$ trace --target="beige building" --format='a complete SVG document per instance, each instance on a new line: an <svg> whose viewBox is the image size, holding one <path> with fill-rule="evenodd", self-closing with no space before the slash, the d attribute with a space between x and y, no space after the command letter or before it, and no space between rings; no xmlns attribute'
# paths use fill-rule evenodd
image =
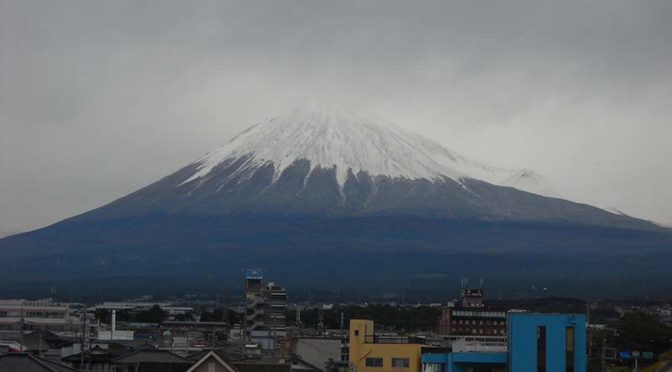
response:
<svg viewBox="0 0 672 372"><path fill-rule="evenodd" d="M45 299L33 301L21 299L13 300L0 300L0 339L11 339L20 335L21 330L26 331L48 331L61 336L75 336L81 329L81 324L79 320L67 305L57 303L50 299Z"/></svg>
<svg viewBox="0 0 672 372"><path fill-rule="evenodd" d="M374 322L369 320L354 319L350 321L349 338L349 360L352 367L356 368L356 372L381 372L385 371L404 372L420 372L422 350L426 345L412 342L408 337L377 337L374 331Z"/></svg>

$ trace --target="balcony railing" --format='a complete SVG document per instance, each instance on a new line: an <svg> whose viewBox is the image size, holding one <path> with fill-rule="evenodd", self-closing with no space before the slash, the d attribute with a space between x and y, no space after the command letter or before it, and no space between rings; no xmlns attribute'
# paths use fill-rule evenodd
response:
<svg viewBox="0 0 672 372"><path fill-rule="evenodd" d="M426 340L423 338L408 336L395 336L373 335L364 336L364 343L385 344L425 344Z"/></svg>

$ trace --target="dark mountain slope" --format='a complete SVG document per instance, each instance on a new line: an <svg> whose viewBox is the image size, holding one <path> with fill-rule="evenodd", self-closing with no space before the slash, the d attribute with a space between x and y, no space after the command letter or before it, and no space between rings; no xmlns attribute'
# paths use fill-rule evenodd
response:
<svg viewBox="0 0 672 372"><path fill-rule="evenodd" d="M505 185L516 184L516 176L525 176L525 186L541 180L529 171L508 171L471 162L429 140L342 117L310 113L292 116L255 126L213 153L144 188L100 208L35 231L0 239L0 293L19 286L40 288L45 283L86 282L93 288L104 279L109 287L135 277L144 287L178 285L210 278L221 285L241 282L241 268L263 267L277 280L298 286L319 286L404 288L408 285L439 286L462 276L479 276L516 285L541 281L575 283L578 277L587 288L598 283L623 282L634 287L670 277L668 265L672 260L672 233L647 221L612 213L594 207L497 184L492 180L502 176Z"/></svg>

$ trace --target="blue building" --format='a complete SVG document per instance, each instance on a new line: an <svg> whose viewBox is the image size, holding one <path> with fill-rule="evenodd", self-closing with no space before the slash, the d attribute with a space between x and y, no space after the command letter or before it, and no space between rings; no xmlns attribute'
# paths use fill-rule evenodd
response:
<svg viewBox="0 0 672 372"><path fill-rule="evenodd" d="M585 372L587 367L586 348L586 320L584 315L552 314L541 314L517 312L509 312L508 317L508 341L505 348L474 347L468 350L463 348L449 353L427 353L422 356L423 372L535 372Z"/></svg>

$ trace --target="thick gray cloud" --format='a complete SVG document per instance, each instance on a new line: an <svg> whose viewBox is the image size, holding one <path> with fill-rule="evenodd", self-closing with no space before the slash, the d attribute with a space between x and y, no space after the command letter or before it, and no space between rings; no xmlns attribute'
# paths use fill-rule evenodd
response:
<svg viewBox="0 0 672 372"><path fill-rule="evenodd" d="M672 2L666 0L472 1L222 1L48 1L0 0L0 234L35 228L103 204L132 191L188 163L256 121L308 104L330 104L363 114L381 116L430 137L471 158L504 167L533 167L570 196L657 221L672 222L672 122Z"/></svg>

